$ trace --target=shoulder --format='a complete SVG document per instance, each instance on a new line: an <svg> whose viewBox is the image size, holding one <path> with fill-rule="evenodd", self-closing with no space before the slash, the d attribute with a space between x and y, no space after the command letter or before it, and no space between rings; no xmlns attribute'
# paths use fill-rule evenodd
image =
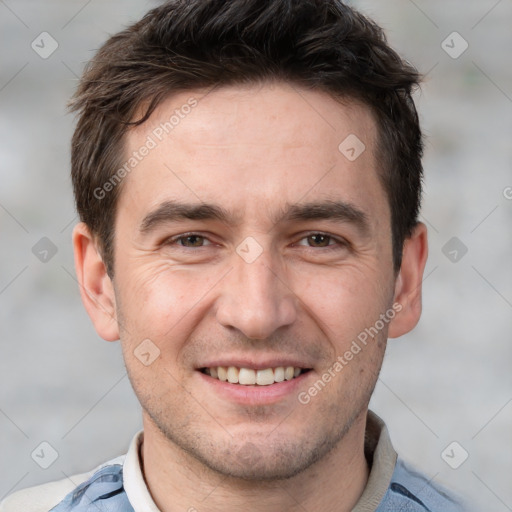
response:
<svg viewBox="0 0 512 512"><path fill-rule="evenodd" d="M69 492L92 476L93 472L89 472L80 474L73 475L68 478L20 490L10 495L0 503L0 512L47 512L61 501Z"/></svg>
<svg viewBox="0 0 512 512"><path fill-rule="evenodd" d="M95 485L94 492L99 491L100 495L108 487L117 487L120 481L122 487L122 466L124 455L105 463L88 472L70 476L64 479L32 487L15 492L0 502L0 512L48 512L58 505L71 500ZM102 483L107 485L97 485Z"/></svg>
<svg viewBox="0 0 512 512"><path fill-rule="evenodd" d="M400 510L406 512L463 512L466 508L460 498L452 494L441 486L432 483L428 478L405 463L398 458L395 468L389 487L377 511L378 512L383 512Z"/></svg>

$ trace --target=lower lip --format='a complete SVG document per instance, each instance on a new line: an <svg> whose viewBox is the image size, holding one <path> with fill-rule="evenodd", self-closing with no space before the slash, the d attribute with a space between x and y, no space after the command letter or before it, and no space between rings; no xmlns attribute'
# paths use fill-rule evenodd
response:
<svg viewBox="0 0 512 512"><path fill-rule="evenodd" d="M299 387L303 387L304 380L313 372L311 370L290 380L265 386L232 384L228 382L224 382L197 371L202 381L217 393L228 400L245 405L253 405L270 404L275 403L291 395L297 395Z"/></svg>

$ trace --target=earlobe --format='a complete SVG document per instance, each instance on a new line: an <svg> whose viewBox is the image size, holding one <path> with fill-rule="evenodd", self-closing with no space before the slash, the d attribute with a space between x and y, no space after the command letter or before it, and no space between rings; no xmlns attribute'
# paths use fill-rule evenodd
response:
<svg viewBox="0 0 512 512"><path fill-rule="evenodd" d="M412 330L418 322L421 315L422 304L421 300L423 275L428 252L427 229L423 223L418 223L415 227L410 237L405 240L403 250L402 262L399 274L396 279L395 286L394 303L399 304L401 308L399 313L395 317L390 324L388 334L389 338L396 338Z"/></svg>
<svg viewBox="0 0 512 512"><path fill-rule="evenodd" d="M82 301L99 335L107 341L114 341L119 339L119 332L116 314L115 296L112 281L108 275L95 238L85 223L78 223L73 230L73 240L75 267Z"/></svg>

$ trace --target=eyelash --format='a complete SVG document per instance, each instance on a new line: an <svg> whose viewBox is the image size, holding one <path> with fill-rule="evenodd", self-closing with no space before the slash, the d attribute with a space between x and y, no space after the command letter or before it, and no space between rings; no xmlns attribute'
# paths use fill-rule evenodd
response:
<svg viewBox="0 0 512 512"><path fill-rule="evenodd" d="M201 249L213 244L206 236L196 232L189 232L168 239L163 242L162 245L167 246L177 246L181 249ZM349 243L345 240L323 232L315 232L311 232L303 236L299 240L299 242L313 236L317 235L324 236L335 242L324 247L315 247L305 245L301 247L306 247L309 249L322 249L325 251L334 250L338 250L341 248L345 248L349 247ZM207 246L190 247L179 245L179 241L193 236L200 237L210 242Z"/></svg>

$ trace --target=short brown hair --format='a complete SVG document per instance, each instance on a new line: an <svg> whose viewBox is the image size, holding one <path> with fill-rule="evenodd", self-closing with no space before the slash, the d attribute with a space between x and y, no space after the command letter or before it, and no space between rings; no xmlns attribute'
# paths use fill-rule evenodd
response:
<svg viewBox="0 0 512 512"><path fill-rule="evenodd" d="M390 202L394 269L400 269L403 243L417 222L421 199L423 141L417 113L411 94L419 82L418 72L389 47L382 29L360 13L338 0L171 0L147 13L140 21L110 38L87 65L76 92L70 103L70 109L80 113L72 141L72 179L78 214L98 239L107 271L113 277L114 263L113 245L116 205L122 186L117 186L99 199L95 192L111 179L122 164L125 134L133 126L145 122L157 106L171 94L198 88L279 80L327 92L333 96L355 98L368 106L376 117L379 134L377 157L380 164L379 176Z"/></svg>

